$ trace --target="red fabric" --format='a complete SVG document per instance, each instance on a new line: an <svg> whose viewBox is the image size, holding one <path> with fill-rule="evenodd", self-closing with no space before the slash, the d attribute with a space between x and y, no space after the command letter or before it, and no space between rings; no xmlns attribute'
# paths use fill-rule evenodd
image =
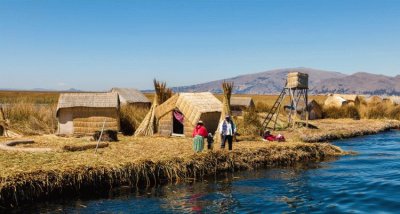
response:
<svg viewBox="0 0 400 214"><path fill-rule="evenodd" d="M285 137L282 135L275 136L270 134L268 135L266 135L264 139L269 140L267 141L272 141L285 142Z"/></svg>
<svg viewBox="0 0 400 214"><path fill-rule="evenodd" d="M195 137L197 135L199 135L203 137L207 137L208 135L207 129L202 125L197 125L193 131L193 132L192 136Z"/></svg>
<svg viewBox="0 0 400 214"><path fill-rule="evenodd" d="M276 137L272 135L270 135L266 137L266 140L271 141L275 141L276 139Z"/></svg>

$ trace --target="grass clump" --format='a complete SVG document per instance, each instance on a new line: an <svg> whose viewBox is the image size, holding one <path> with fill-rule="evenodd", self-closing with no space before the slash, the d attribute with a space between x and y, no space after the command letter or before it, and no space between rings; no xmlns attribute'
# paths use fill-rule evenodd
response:
<svg viewBox="0 0 400 214"><path fill-rule="evenodd" d="M241 135L254 136L258 136L260 129L261 126L260 117L253 107L252 109L251 107L248 111L243 112L243 116L239 118L239 117L234 121L237 121L237 126L239 131Z"/></svg>
<svg viewBox="0 0 400 214"><path fill-rule="evenodd" d="M56 109L56 104L37 104L23 101L19 101L5 106L4 110L5 116L10 122L10 129L14 130L18 132L26 135L49 134L55 133L57 126L56 115L55 117Z"/></svg>
<svg viewBox="0 0 400 214"><path fill-rule="evenodd" d="M323 118L329 118L334 119L345 118L360 119L360 115L359 111L357 107L352 105L348 105L350 106L344 106L340 108L334 107L328 107L323 109Z"/></svg>

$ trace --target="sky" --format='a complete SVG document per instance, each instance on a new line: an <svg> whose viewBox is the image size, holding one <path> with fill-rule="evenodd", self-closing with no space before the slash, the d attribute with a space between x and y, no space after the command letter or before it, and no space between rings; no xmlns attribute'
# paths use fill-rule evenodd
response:
<svg viewBox="0 0 400 214"><path fill-rule="evenodd" d="M349 74L361 71L392 76L400 74L400 0L245 0L184 0L180 1L168 0L145 0L141 1L113 0L0 0L0 88L28 89L41 88L60 90L74 88L85 90L107 90L113 87L132 87L140 89L151 89L153 78L166 82L170 86L180 86L200 83L279 68L306 67L340 72Z"/></svg>

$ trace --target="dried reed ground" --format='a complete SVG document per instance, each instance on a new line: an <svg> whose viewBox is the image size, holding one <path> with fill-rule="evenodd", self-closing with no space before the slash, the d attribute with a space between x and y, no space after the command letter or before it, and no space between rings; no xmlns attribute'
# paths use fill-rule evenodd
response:
<svg viewBox="0 0 400 214"><path fill-rule="evenodd" d="M50 135L32 138L39 143L34 146L54 148L59 151L47 153L28 153L0 151L0 207L11 207L27 201L70 193L76 193L86 189L93 191L104 188L110 188L114 186L127 185L134 186L169 180L174 181L196 178L200 179L204 176L220 172L241 169L250 169L271 166L287 166L294 165L299 162L318 161L345 154L340 148L326 143L313 144L290 142L284 143L248 142L241 142L236 144L233 152L217 150L197 154L193 154L191 139L183 138L139 137L141 138L122 137L120 142L110 144L108 148L100 149L96 155L93 150L74 152L64 152L60 149L66 145L86 143L88 139L68 139Z"/></svg>
<svg viewBox="0 0 400 214"><path fill-rule="evenodd" d="M372 133L390 128L400 127L400 121L359 120L322 120L317 122L321 129L315 130L297 130L281 132L288 138L288 142L282 143L275 143L259 141L243 141L235 144L232 152L223 151L216 149L211 152L207 151L199 154L194 154L192 150L192 143L190 138L141 137L137 138L120 136L120 142L111 143L109 147L102 149L96 154L91 150L75 152L66 152L61 149L67 145L82 145L88 142L89 138L63 138L52 135L38 136L32 137L38 144L23 145L26 147L46 147L53 148L56 152L44 153L28 153L0 151L0 206L5 207L15 206L22 202L70 193L76 193L86 189L90 191L122 185L141 185L168 180L173 181L196 178L200 179L204 176L220 172L241 169L251 169L261 167L284 166L290 166L300 162L319 161L328 158L348 154L339 148L328 143L300 143L302 138L316 139L320 137L323 141L329 136L336 136L347 137L353 129L355 134Z"/></svg>

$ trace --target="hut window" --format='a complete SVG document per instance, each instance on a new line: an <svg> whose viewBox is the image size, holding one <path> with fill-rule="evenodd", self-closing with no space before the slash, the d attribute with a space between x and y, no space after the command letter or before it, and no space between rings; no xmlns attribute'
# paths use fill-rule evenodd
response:
<svg viewBox="0 0 400 214"><path fill-rule="evenodd" d="M179 111L178 110L174 110L173 113L173 133L176 134L184 134L184 118L183 114Z"/></svg>

